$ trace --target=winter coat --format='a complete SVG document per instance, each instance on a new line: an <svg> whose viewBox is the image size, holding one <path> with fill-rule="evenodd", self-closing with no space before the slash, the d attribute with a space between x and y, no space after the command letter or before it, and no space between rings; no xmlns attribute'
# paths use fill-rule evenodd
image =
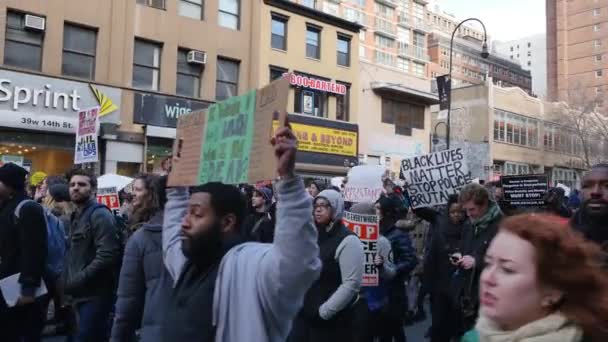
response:
<svg viewBox="0 0 608 342"><path fill-rule="evenodd" d="M601 220L594 220L586 216L584 212L584 208L582 208L573 216L570 222L571 227L577 231L581 232L587 240L591 241L599 245L603 252L603 264L606 270L608 270L608 223Z"/></svg>
<svg viewBox="0 0 608 342"><path fill-rule="evenodd" d="M274 235L274 223L269 213L256 213L249 214L244 223L242 232L243 236L246 240L251 241L266 243L272 243Z"/></svg>
<svg viewBox="0 0 608 342"><path fill-rule="evenodd" d="M165 302L170 293L172 285L170 278L164 267L160 267L162 263L162 224L163 216L161 211L155 215L130 237L126 246L121 270L117 295L115 318L110 341L129 341L139 327L142 341L161 341L161 331Z"/></svg>
<svg viewBox="0 0 608 342"><path fill-rule="evenodd" d="M17 195L5 203L0 209L0 279L20 273L19 282L22 286L22 295L32 296L41 284L41 280L45 270L47 251L47 234L46 223L42 207L38 204L31 201L23 205L20 211L20 219L16 220L15 210L19 203L27 199L25 195ZM4 306L4 302L0 296L0 307Z"/></svg>
<svg viewBox="0 0 608 342"><path fill-rule="evenodd" d="M95 205L95 201L91 199L85 206L73 214L69 238L69 247L66 258L67 262L65 276L65 292L77 301L85 301L96 296L111 296L115 289L121 251L121 247L114 217L110 211L101 207L94 210L87 220L83 215L90 206Z"/></svg>

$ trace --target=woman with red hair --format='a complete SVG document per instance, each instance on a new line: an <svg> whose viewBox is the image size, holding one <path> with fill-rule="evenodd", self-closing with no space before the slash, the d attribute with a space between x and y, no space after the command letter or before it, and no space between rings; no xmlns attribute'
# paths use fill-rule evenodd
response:
<svg viewBox="0 0 608 342"><path fill-rule="evenodd" d="M549 342L608 341L608 276L601 268L601 252L597 246L586 241L555 216L526 214L508 218L501 222L499 232L491 243L485 258L485 266L480 279L480 305L479 317L475 329L464 336L463 341L502 342L518 341L533 342Z"/></svg>

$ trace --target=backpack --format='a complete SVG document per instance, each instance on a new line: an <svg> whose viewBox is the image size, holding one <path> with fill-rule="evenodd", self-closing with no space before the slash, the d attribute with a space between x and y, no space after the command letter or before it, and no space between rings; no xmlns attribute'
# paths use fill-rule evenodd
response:
<svg viewBox="0 0 608 342"><path fill-rule="evenodd" d="M121 216L114 214L111 209L104 205L96 202L85 210L80 219L86 222L90 222L92 215L94 211L100 208L104 208L112 214L114 218L116 231L116 235L120 243L121 248L121 252L120 265L122 265L122 253L124 252L129 235L126 220Z"/></svg>
<svg viewBox="0 0 608 342"><path fill-rule="evenodd" d="M47 233L47 255L44 276L50 279L57 279L62 273L64 265L64 259L67 247L65 228L63 222L48 209L43 207L43 212L45 220ZM17 220L19 220L22 207L29 202L38 203L32 200L27 199L20 202L17 206L14 213Z"/></svg>

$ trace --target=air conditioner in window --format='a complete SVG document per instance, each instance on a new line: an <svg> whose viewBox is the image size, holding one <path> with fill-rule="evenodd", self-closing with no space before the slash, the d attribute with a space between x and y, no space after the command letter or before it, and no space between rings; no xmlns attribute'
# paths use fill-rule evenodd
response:
<svg viewBox="0 0 608 342"><path fill-rule="evenodd" d="M24 23L25 28L40 31L44 31L45 27L46 19L43 17L32 15L26 14L25 17L25 25Z"/></svg>
<svg viewBox="0 0 608 342"><path fill-rule="evenodd" d="M207 63L207 55L206 53L201 51L191 50L190 52L189 50L187 57L187 61L189 64L193 64L204 65Z"/></svg>

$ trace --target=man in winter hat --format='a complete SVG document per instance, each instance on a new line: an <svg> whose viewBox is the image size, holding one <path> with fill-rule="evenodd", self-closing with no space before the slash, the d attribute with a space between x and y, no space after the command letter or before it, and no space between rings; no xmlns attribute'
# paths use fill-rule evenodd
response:
<svg viewBox="0 0 608 342"><path fill-rule="evenodd" d="M274 223L271 217L270 212L273 196L273 190L267 187L259 187L253 191L251 205L254 212L249 215L242 226L242 234L247 240L268 243L272 243L274 234Z"/></svg>
<svg viewBox="0 0 608 342"><path fill-rule="evenodd" d="M4 300L0 300L0 328L2 339L7 341L24 340L38 340L44 326L43 303L34 296L41 284L46 262L47 248L47 236L46 223L42 207L37 203L27 198L25 192L25 180L28 172L17 164L9 163L0 167L0 240L2 244L0 251L0 279L18 274L18 281L21 287L19 296L15 304L3 295Z"/></svg>

